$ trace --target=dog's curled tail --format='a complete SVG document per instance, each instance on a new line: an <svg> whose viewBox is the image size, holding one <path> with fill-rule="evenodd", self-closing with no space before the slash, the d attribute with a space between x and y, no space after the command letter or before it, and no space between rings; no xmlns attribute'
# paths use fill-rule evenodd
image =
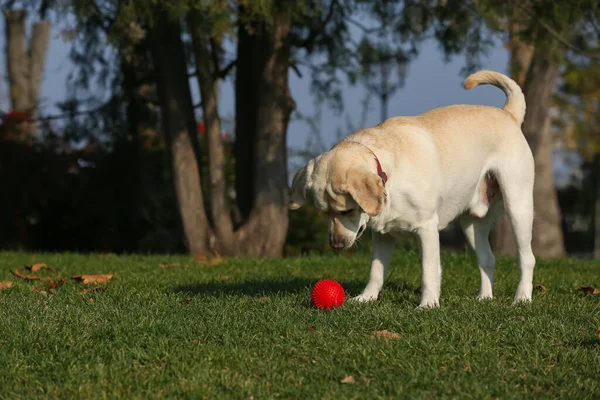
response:
<svg viewBox="0 0 600 400"><path fill-rule="evenodd" d="M505 94L507 98L503 108L506 111L513 117L519 126L523 123L526 110L526 106L524 94L518 84L510 78L500 73L487 70L481 70L469 76L465 81L464 85L465 89L469 90L478 85L489 84L500 88Z"/></svg>

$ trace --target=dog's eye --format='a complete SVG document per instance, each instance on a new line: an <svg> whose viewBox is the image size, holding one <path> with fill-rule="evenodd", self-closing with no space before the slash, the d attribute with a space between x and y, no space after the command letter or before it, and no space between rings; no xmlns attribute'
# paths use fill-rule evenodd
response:
<svg viewBox="0 0 600 400"><path fill-rule="evenodd" d="M342 215L347 215L349 214L354 210L350 209L349 210L339 211L339 214Z"/></svg>

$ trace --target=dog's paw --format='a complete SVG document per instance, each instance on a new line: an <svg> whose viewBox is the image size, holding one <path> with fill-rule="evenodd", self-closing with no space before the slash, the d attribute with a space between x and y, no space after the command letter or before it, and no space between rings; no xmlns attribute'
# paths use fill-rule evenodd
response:
<svg viewBox="0 0 600 400"><path fill-rule="evenodd" d="M528 284L524 285L519 285L519 286L515 295L514 299L514 303L522 303L520 302L529 303L532 301L532 285L526 285Z"/></svg>
<svg viewBox="0 0 600 400"><path fill-rule="evenodd" d="M365 302L369 302L377 300L379 294L375 294L363 293L361 295L351 298L351 301L356 302L364 303Z"/></svg>
<svg viewBox="0 0 600 400"><path fill-rule="evenodd" d="M518 295L514 297L513 304L524 304L531 303L532 301L531 297L527 297L526 295Z"/></svg>
<svg viewBox="0 0 600 400"><path fill-rule="evenodd" d="M426 310L435 308L439 307L439 301L434 299L423 299L417 308L417 310Z"/></svg>

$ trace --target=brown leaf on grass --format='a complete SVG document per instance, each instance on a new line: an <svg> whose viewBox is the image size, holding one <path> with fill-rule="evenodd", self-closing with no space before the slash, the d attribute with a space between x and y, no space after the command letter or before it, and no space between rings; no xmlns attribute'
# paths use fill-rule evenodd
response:
<svg viewBox="0 0 600 400"><path fill-rule="evenodd" d="M399 334L395 332L386 330L381 330L383 331L374 331L371 335L372 338L376 338L376 337L380 338L391 339L396 339L401 338Z"/></svg>
<svg viewBox="0 0 600 400"><path fill-rule="evenodd" d="M189 297L188 297L183 300L186 304L191 302L193 300Z"/></svg>
<svg viewBox="0 0 600 400"><path fill-rule="evenodd" d="M180 263L169 263L167 264L159 264L159 267L162 268L168 268L179 267L183 265Z"/></svg>
<svg viewBox="0 0 600 400"><path fill-rule="evenodd" d="M219 265L225 263L225 259L220 257L216 258L212 258L210 259L204 256L203 258L196 258L196 262L202 265L207 266L212 266Z"/></svg>
<svg viewBox="0 0 600 400"><path fill-rule="evenodd" d="M47 264L43 263L36 263L29 266L24 267L29 270L34 273L35 273L41 270L42 269L52 269L48 267Z"/></svg>
<svg viewBox="0 0 600 400"><path fill-rule="evenodd" d="M53 291L59 286L65 283L66 281L66 277L62 277L64 278L56 278L56 280L52 279L49 279L49 283L46 285L41 285L33 287L32 290L33 292L48 291L46 292Z"/></svg>
<svg viewBox="0 0 600 400"><path fill-rule="evenodd" d="M86 288L79 292L77 292L77 294L82 295L84 295L90 292L94 291L98 291L105 290L106 288L106 286L94 286L96 287Z"/></svg>
<svg viewBox="0 0 600 400"><path fill-rule="evenodd" d="M356 381L354 377L350 375L351 376L346 376L339 382L346 384L354 384Z"/></svg>
<svg viewBox="0 0 600 400"><path fill-rule="evenodd" d="M313 325L309 325L308 327L307 325L307 330L312 333L318 332L317 331L317 327Z"/></svg>
<svg viewBox="0 0 600 400"><path fill-rule="evenodd" d="M0 290L1 290L9 288L13 285L13 282L9 281L0 281Z"/></svg>
<svg viewBox="0 0 600 400"><path fill-rule="evenodd" d="M600 294L600 290L594 287L588 286L581 286L580 289L581 290L587 293L589 293L593 295L597 295Z"/></svg>
<svg viewBox="0 0 600 400"><path fill-rule="evenodd" d="M600 341L600 326L598 326L598 338Z"/></svg>
<svg viewBox="0 0 600 400"><path fill-rule="evenodd" d="M544 286L540 284L536 284L535 287L539 292L546 292L548 289Z"/></svg>
<svg viewBox="0 0 600 400"><path fill-rule="evenodd" d="M71 277L71 280L72 279L84 284L97 283L104 283L108 282L112 279L113 275L114 274L99 274L95 275L80 275Z"/></svg>
<svg viewBox="0 0 600 400"><path fill-rule="evenodd" d="M267 301L268 300L268 296L263 296L255 300L261 303L263 303Z"/></svg>
<svg viewBox="0 0 600 400"><path fill-rule="evenodd" d="M35 275L24 275L20 273L18 269L14 269L16 270L11 271L11 275L12 274L15 276L24 280L50 280L50 278L41 278Z"/></svg>
<svg viewBox="0 0 600 400"><path fill-rule="evenodd" d="M230 276L225 275L221 275L217 278L222 281L228 280L232 277Z"/></svg>

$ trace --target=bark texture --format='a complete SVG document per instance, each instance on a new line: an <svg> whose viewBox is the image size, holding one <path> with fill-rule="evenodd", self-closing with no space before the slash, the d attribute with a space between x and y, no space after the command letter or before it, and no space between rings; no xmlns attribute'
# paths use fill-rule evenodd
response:
<svg viewBox="0 0 600 400"><path fill-rule="evenodd" d="M27 46L26 27L25 23L27 14L25 10L6 10L4 14L6 23L6 63L9 86L9 95L12 110L27 116L23 121L10 125L10 132L16 139L26 141L33 140L35 133L35 124L28 120L35 116L37 110L40 89L43 78L50 32L50 25L48 21L42 21L34 23L28 49Z"/></svg>
<svg viewBox="0 0 600 400"><path fill-rule="evenodd" d="M179 22L171 20L164 16L156 23L152 33L152 55L156 73L163 130L170 148L174 183L186 246L192 254L204 254L208 252L210 231L206 215L201 185L200 171L195 149L196 127L190 90L184 49L181 37L181 28Z"/></svg>
<svg viewBox="0 0 600 400"><path fill-rule="evenodd" d="M561 217L554 180L552 160L553 145L549 125L549 113L552 106L553 92L559 76L559 66L556 60L564 50L555 43L553 48L536 48L524 85L524 90L527 106L527 113L522 128L533 152L535 160L536 176L534 190L534 197L535 213L532 246L534 254L540 258L550 258L564 256L565 252L561 222Z"/></svg>
<svg viewBox="0 0 600 400"><path fill-rule="evenodd" d="M236 111L245 106L247 109L236 115L236 139L249 144L253 150L252 157L252 207L247 221L236 233L236 240L247 255L278 256L282 254L288 227L287 199L288 195L287 168L286 135L291 113L295 105L288 88L288 78L290 51L289 35L292 23L290 14L286 11L280 11L275 15L273 25L268 29L262 23L253 39L242 25L239 34L241 46L243 40L248 48L238 56L238 66L248 66L258 74L253 76L242 73L237 74ZM256 117L245 120L251 113ZM237 179L249 177L243 175Z"/></svg>
<svg viewBox="0 0 600 400"><path fill-rule="evenodd" d="M594 218L594 259L600 259L600 154L596 154L594 158L595 190Z"/></svg>
<svg viewBox="0 0 600 400"><path fill-rule="evenodd" d="M559 61L564 55L564 48L550 39L545 46L536 48L519 40L518 36L513 32L519 28L514 26L509 47L511 54L510 76L517 81L522 88L526 98L527 110L522 128L534 155L536 172L534 191L534 201L535 213L532 246L534 254L540 258L562 257L565 253L560 213L554 181L552 161L552 140L549 125L549 115L552 105L552 97L559 75ZM507 217L503 216L496 224L492 237L493 249L499 254L517 255L517 251L511 227Z"/></svg>
<svg viewBox="0 0 600 400"><path fill-rule="evenodd" d="M221 125L218 110L219 61L220 45L215 41L211 41L208 35L209 29L205 26L201 9L192 9L187 20L191 31L198 83L202 102L203 116L206 132L208 147L210 190L210 207L213 230L216 236L216 246L219 252L227 254L235 253L234 230L229 206L227 201L226 192L227 185L225 173L225 165L224 148L221 136Z"/></svg>

